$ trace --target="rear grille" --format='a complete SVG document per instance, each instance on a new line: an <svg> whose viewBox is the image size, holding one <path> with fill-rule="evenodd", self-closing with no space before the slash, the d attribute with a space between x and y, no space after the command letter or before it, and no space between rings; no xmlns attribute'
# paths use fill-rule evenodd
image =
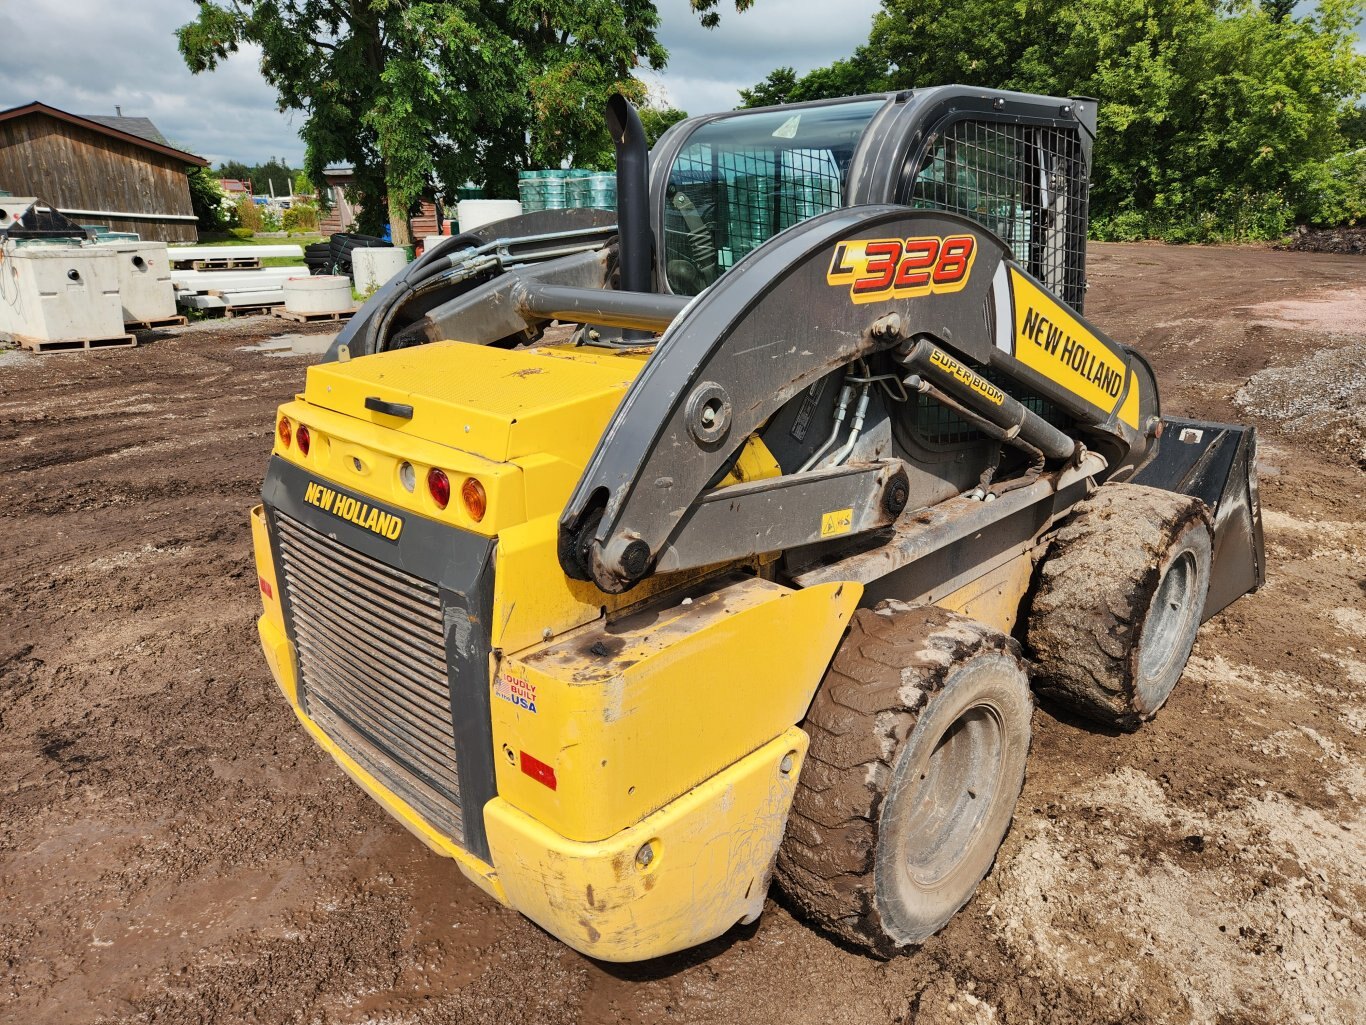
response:
<svg viewBox="0 0 1366 1025"><path fill-rule="evenodd" d="M276 523L286 590L298 652L301 691L309 716L356 762L410 804L435 828L461 842L464 838L440 595L435 585L352 550L277 510Z"/></svg>

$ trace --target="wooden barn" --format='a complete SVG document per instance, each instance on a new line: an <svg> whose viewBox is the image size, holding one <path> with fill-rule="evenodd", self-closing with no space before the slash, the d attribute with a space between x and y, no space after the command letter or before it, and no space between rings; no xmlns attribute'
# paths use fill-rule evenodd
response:
<svg viewBox="0 0 1366 1025"><path fill-rule="evenodd" d="M172 147L147 118L86 116L72 114L36 101L0 112L0 188L14 195L34 196L81 224L107 226L110 230L136 232L144 239L174 242L194 242L198 237L186 173L188 165L208 166L205 159Z"/></svg>

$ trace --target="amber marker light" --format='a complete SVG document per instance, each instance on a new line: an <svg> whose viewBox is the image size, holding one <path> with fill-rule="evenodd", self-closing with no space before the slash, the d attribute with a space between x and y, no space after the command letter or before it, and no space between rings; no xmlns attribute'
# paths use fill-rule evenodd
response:
<svg viewBox="0 0 1366 1025"><path fill-rule="evenodd" d="M467 514L476 522L481 521L486 513L487 505L487 496L483 485L475 478L466 478L460 491Z"/></svg>
<svg viewBox="0 0 1366 1025"><path fill-rule="evenodd" d="M284 447L288 447L291 443L292 437L292 431L290 423L287 418L282 417L279 421L278 426L278 436L281 443Z"/></svg>

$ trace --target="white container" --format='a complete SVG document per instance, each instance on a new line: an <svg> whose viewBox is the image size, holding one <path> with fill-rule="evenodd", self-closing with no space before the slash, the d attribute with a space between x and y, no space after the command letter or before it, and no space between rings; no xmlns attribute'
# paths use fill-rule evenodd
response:
<svg viewBox="0 0 1366 1025"><path fill-rule="evenodd" d="M89 246L18 246L6 244L0 264L0 333L12 340L43 342L70 341L100 341L126 337L122 307L119 296L118 254L111 247Z"/></svg>
<svg viewBox="0 0 1366 1025"><path fill-rule="evenodd" d="M351 260L356 289L363 294L369 294L385 284L404 268L408 261L406 250L398 247L379 247L371 248L357 247L351 251Z"/></svg>
<svg viewBox="0 0 1366 1025"><path fill-rule="evenodd" d="M349 278L343 275L318 275L292 278L285 281L283 288L285 308L288 312L300 314L322 314L346 312L355 307Z"/></svg>
<svg viewBox="0 0 1366 1025"><path fill-rule="evenodd" d="M163 242L140 241L98 243L99 247L113 250L117 254L118 282L124 323L130 325L155 322L176 316L176 302L167 245Z"/></svg>
<svg viewBox="0 0 1366 1025"><path fill-rule="evenodd" d="M460 233L468 232L483 225L518 216L522 213L521 202L514 200L460 200L457 205L457 219Z"/></svg>

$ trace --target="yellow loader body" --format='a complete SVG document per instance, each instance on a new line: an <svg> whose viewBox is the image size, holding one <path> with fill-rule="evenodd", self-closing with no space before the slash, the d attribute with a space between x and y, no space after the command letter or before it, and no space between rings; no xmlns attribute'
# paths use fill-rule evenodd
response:
<svg viewBox="0 0 1366 1025"><path fill-rule="evenodd" d="M258 632L275 680L306 729L351 777L433 850L454 859L466 877L577 949L605 960L636 961L693 946L759 915L807 744L798 724L862 593L857 583L835 583L795 590L766 579L757 563L656 578L627 595L609 595L563 574L556 557L556 517L643 357L559 347L512 351L449 342L312 367L303 394L282 406L265 501L251 516L263 606ZM431 635L421 581L448 545L484 545L487 601L455 610L442 588L441 635ZM440 660L432 636L472 657L450 661L455 772L446 771L433 687L404 686L410 669L436 679ZM447 475L451 495L443 509L426 483L433 469ZM754 449L733 475L761 475L772 462ZM462 500L470 479L483 491L482 511ZM477 808L458 797L487 793Z"/></svg>

